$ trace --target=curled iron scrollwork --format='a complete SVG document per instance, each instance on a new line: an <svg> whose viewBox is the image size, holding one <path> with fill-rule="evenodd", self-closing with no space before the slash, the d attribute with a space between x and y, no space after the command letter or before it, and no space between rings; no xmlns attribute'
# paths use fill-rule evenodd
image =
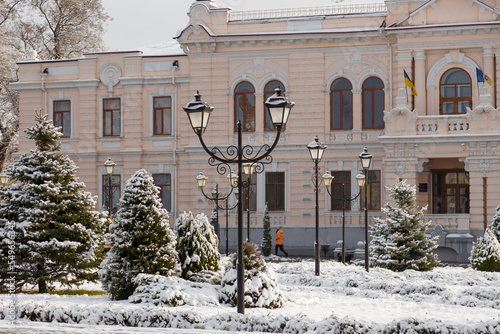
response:
<svg viewBox="0 0 500 334"><path fill-rule="evenodd" d="M311 179L314 187L314 191L316 192L316 190L320 193L321 191L319 187L322 183L323 182L321 177L319 175L320 168L318 167L317 171L318 175L318 178L316 172L311 175Z"/></svg>

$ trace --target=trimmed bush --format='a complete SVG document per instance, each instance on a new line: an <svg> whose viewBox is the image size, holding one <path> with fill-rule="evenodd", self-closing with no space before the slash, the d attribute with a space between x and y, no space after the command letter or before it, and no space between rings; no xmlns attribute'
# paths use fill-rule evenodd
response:
<svg viewBox="0 0 500 334"><path fill-rule="evenodd" d="M274 271L265 265L265 261L263 260L256 244L245 242L243 246L245 274L244 280L245 294L244 305L249 308L256 307L268 308L272 309L282 307L286 301L278 286L276 277ZM222 280L221 298L221 302L227 303L233 306L237 305L237 254L233 254L231 264L226 270Z"/></svg>
<svg viewBox="0 0 500 334"><path fill-rule="evenodd" d="M476 270L482 271L495 272L500 272L500 244L493 232L490 228L487 228L483 237L480 237L473 245L471 252L470 260L472 268Z"/></svg>
<svg viewBox="0 0 500 334"><path fill-rule="evenodd" d="M219 241L213 227L205 214L198 214L195 218L191 212L180 214L176 222L176 228L178 237L177 248L181 265L181 277L188 279L193 275L204 270L215 271L219 271L220 254L218 250Z"/></svg>

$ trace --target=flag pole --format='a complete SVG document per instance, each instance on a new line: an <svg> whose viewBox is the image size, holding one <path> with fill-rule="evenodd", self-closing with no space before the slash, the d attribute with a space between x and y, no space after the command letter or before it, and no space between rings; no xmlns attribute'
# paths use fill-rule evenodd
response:
<svg viewBox="0 0 500 334"><path fill-rule="evenodd" d="M408 87L405 83L405 89L406 99L406 103L408 106L409 99L408 98L408 94L407 89L408 91Z"/></svg>

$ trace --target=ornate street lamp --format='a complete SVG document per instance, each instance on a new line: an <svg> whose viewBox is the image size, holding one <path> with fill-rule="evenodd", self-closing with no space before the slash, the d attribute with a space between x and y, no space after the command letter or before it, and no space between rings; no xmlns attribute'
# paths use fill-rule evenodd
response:
<svg viewBox="0 0 500 334"><path fill-rule="evenodd" d="M108 201L108 218L110 218L112 209L113 208L112 201L112 189L111 185L112 177L116 163L114 163L109 156L107 160L104 164L105 169L108 177L108 189L109 191L108 196L109 194Z"/></svg>
<svg viewBox="0 0 500 334"><path fill-rule="evenodd" d="M105 169L108 177L108 225L106 231L107 232L109 232L109 227L111 223L111 212L113 207L112 202L112 187L111 183L112 181L112 177L116 163L114 163L109 156L107 160L104 164ZM104 251L109 251L110 247L110 246L105 245Z"/></svg>
<svg viewBox="0 0 500 334"><path fill-rule="evenodd" d="M216 166L218 173L222 175L231 170L231 165L237 162L238 178L237 184L238 192L238 249L237 254L238 258L237 263L237 309L238 313L244 313L244 274L243 251L243 214L242 207L243 163L257 163L255 171L258 173L262 173L264 169L263 164L268 164L272 162L272 158L270 154L274 149L279 141L280 135L286 124L291 110L295 104L290 102L284 97L280 88L276 88L275 93L265 103L277 133L274 143L270 146L266 143L256 150L250 145L243 146L242 141L242 125L241 121L237 121L237 129L238 135L237 146L231 145L224 152L220 149L216 147L209 149L203 141L202 136L206 129L210 115L214 108L201 101L201 95L197 92L195 99L188 103L184 110L187 114L194 132L196 133L202 146L210 157L208 160L210 166Z"/></svg>
<svg viewBox="0 0 500 334"><path fill-rule="evenodd" d="M217 211L217 225L219 225L218 210L226 210L226 255L228 255L228 211L233 209L237 206L228 207L228 199L234 191L235 194L238 189L234 190L237 183L237 175L233 173L228 174L227 178L230 186L230 190L226 195L219 193L218 187L218 183L212 192L210 197L204 192L204 188L208 179L202 172L198 172L200 173L195 178L201 191L205 198L211 201L215 204ZM218 202L226 200L226 206L220 206ZM219 238L219 234L217 230L217 235Z"/></svg>
<svg viewBox="0 0 500 334"><path fill-rule="evenodd" d="M315 275L318 276L320 275L320 256L319 233L319 182L320 182L319 175L319 169L318 165L322 158L326 145L322 145L319 141L317 135L314 140L307 145L312 159L315 165L315 173L313 177L313 184L315 187L315 242L314 246L315 266Z"/></svg>
<svg viewBox="0 0 500 334"><path fill-rule="evenodd" d="M364 195L365 209L364 207L365 213L365 269L368 273L369 269L369 249L368 228L369 224L368 223L368 169L370 168L372 157L367 151L367 148L365 147L362 152L359 156L364 171L365 179Z"/></svg>
<svg viewBox="0 0 500 334"><path fill-rule="evenodd" d="M328 170L322 177L325 186L328 193L333 200L342 201L342 263L346 264L345 263L345 212L346 204L355 201L360 195L363 188L365 184L365 176L360 173L356 177L357 183L360 190L355 196L346 199L346 190L345 188L346 184L342 182L342 198L335 198L332 194L330 190L331 183L334 178Z"/></svg>
<svg viewBox="0 0 500 334"><path fill-rule="evenodd" d="M209 121L210 115L214 108L209 106L205 103L201 101L201 96L198 90L195 95L195 99L188 103L184 109L188 116L191 125L195 133L200 137L205 131Z"/></svg>
<svg viewBox="0 0 500 334"><path fill-rule="evenodd" d="M9 178L7 174L3 172L1 173L0 174L0 182L2 186L6 186L8 184L9 180Z"/></svg>

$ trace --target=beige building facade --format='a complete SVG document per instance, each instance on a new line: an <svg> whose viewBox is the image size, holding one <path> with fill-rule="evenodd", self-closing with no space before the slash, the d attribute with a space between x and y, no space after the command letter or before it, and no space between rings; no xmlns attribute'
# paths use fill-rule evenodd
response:
<svg viewBox="0 0 500 334"><path fill-rule="evenodd" d="M164 49L85 54L83 58L52 61L39 60L34 54L19 63L19 81L15 86L20 95L20 125L23 130L34 123L34 110L45 109L63 132L62 148L79 166L78 175L92 193L99 196L99 208L108 208L110 186L115 206L127 179L138 169L144 168L155 178L165 206L174 218L183 211L204 212L209 216L212 206L197 188L195 177L200 171L209 177L209 189L217 184L222 193L229 190L226 178L207 162L209 157L200 144L182 108L200 91L203 100L215 108L203 138L209 147L225 148L236 143L235 121L243 122L243 143L257 148L272 143L276 135L266 118L264 103L278 85L295 104L281 139L264 171L254 177L250 201L251 241L261 243L263 210L268 203L273 230L281 225L285 232L285 248L292 254L313 254L315 223L315 193L311 180L315 167L305 146L316 137L328 146L320 165L322 173L329 170L335 177L332 189L335 196L355 196L359 191L355 178L361 168L358 156L366 146L374 159L368 176L369 196L369 224L382 215L380 209L389 198L384 188L403 178L417 186L418 206L427 206L425 219L432 220L431 234L440 236L438 254L442 260L466 262L473 242L490 222L500 201L500 85L496 84L500 73L500 0L390 0L346 5L336 4L326 7L239 12L217 7L213 1L193 1L189 14L190 23L176 38L177 42ZM329 246L328 256L334 255L341 239L342 214L340 202L332 200L322 188L320 198L320 244ZM357 199L346 210L346 246L350 253L362 247L364 224L363 204ZM236 212L229 212L228 247L236 248ZM102 165L108 157L118 164L110 181ZM225 214L221 211L221 249L225 249ZM34 145L21 135L20 152L27 152ZM405 84L404 71L415 86L416 97ZM236 203L232 195L229 205Z"/></svg>

